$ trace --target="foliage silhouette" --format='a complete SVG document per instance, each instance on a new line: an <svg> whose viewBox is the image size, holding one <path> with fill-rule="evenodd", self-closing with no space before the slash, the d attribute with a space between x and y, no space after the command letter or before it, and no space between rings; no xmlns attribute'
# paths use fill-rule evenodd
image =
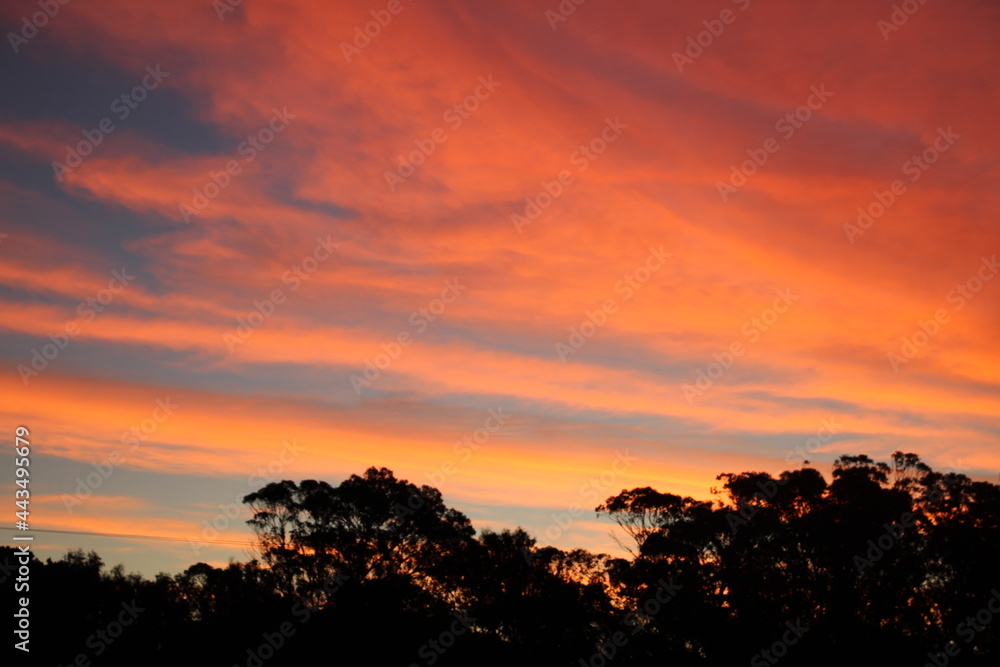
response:
<svg viewBox="0 0 1000 667"><path fill-rule="evenodd" d="M261 559L219 567L197 562L178 575L159 574L153 581L106 567L97 554L72 551L58 561L32 561L33 664L70 665L82 653L95 665L177 665L235 665L254 667L360 660L376 665L664 665L767 665L835 665L933 664L929 654L957 665L995 665L1000 651L1000 616L987 606L1000 610L1000 486L952 472L934 472L914 454L895 452L887 464L862 455L838 458L829 482L813 467L785 471L776 477L764 472L722 473L714 502L644 488L624 489L594 509L617 524L629 559L540 545L523 529L475 532L467 516L445 505L439 490L397 479L389 469L374 467L335 486L315 480L273 482L246 497ZM94 633L109 626L128 604L143 611L111 644L94 641ZM0 546L0 567L16 563L13 549ZM943 654L950 643L958 658Z"/></svg>

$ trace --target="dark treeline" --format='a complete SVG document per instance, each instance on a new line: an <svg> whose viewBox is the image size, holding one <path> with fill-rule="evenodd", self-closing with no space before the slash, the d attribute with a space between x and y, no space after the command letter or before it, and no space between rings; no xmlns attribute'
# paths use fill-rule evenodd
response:
<svg viewBox="0 0 1000 667"><path fill-rule="evenodd" d="M996 665L1000 649L1000 486L953 473L934 472L914 455L896 452L888 464L862 456L843 456L835 462L831 482L809 466L773 476L758 472L720 474L719 500L708 502L643 488L624 490L594 509L598 515L612 518L631 559L543 546L523 530L476 533L467 516L445 505L438 490L396 479L391 470L372 468L335 486L315 480L274 482L245 497L259 545L259 559L218 568L198 562L179 575L160 574L153 580L106 568L95 553L72 552L60 560L31 563L32 665L211 665L215 667L325 664L409 665L595 665ZM2 548L0 564L16 563L11 548ZM10 595L13 570L6 569L3 589Z"/></svg>

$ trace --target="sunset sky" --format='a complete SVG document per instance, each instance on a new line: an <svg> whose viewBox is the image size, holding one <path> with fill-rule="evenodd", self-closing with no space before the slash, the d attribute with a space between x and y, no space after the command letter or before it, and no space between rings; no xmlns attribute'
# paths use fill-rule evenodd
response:
<svg viewBox="0 0 1000 667"><path fill-rule="evenodd" d="M503 2L72 2L44 17L37 2L6 3L0 13L5 36L0 67L0 316L2 413L9 443L17 425L32 431L32 528L172 537L159 541L38 533L36 551L52 558L78 546L147 574L246 557L248 509L232 518L230 506L271 480L342 479L382 465L414 483L434 485L479 528L525 527L544 544L620 553L593 507L623 489L642 485L708 500L719 473L797 468L805 457L825 473L841 454L917 452L932 466L996 482L1000 467L1000 264L999 4L980 1L908 3L849 1L582 2L530 0ZM7 473L0 491L14 497Z"/></svg>

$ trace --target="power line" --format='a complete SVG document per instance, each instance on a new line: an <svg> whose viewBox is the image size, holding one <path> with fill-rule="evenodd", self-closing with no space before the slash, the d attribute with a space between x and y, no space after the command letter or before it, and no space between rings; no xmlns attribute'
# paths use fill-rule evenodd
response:
<svg viewBox="0 0 1000 667"><path fill-rule="evenodd" d="M133 539L145 539L180 542L187 542L196 541L191 538L186 539L173 537L149 535L124 534L112 533L104 533L89 531L79 531L48 529L37 529L33 528L28 532L54 533L76 535L120 538ZM250 546L256 545L252 542L225 540L200 539L196 542ZM11 527L0 527L0 530L5 530L14 531L15 529Z"/></svg>

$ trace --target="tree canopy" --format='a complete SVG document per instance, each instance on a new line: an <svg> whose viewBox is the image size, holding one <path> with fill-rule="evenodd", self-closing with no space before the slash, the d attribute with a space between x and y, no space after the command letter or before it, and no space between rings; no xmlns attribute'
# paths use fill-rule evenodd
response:
<svg viewBox="0 0 1000 667"><path fill-rule="evenodd" d="M595 515L614 522L624 557L541 545L523 528L475 531L467 516L446 505L439 490L401 480L386 468L371 468L336 485L314 480L272 482L245 497L260 558L221 567L198 562L177 575L160 574L153 581L105 567L98 554L72 551L58 561L32 562L37 628L59 628L59 640L38 645L38 664L71 664L81 653L95 664L174 665L179 660L198 665L299 665L325 655L380 665L656 665L833 665L936 664L994 665L1000 652L1000 576L1000 486L955 472L936 472L911 453L895 452L887 463L861 455L838 458L829 481L810 466L773 475L757 471L719 474L713 500L700 500L646 487L622 490L595 507ZM105 642L95 635L123 616L123 609L141 610L115 641ZM1 547L0 567L15 562L13 549ZM67 593L87 604L65 604Z"/></svg>

